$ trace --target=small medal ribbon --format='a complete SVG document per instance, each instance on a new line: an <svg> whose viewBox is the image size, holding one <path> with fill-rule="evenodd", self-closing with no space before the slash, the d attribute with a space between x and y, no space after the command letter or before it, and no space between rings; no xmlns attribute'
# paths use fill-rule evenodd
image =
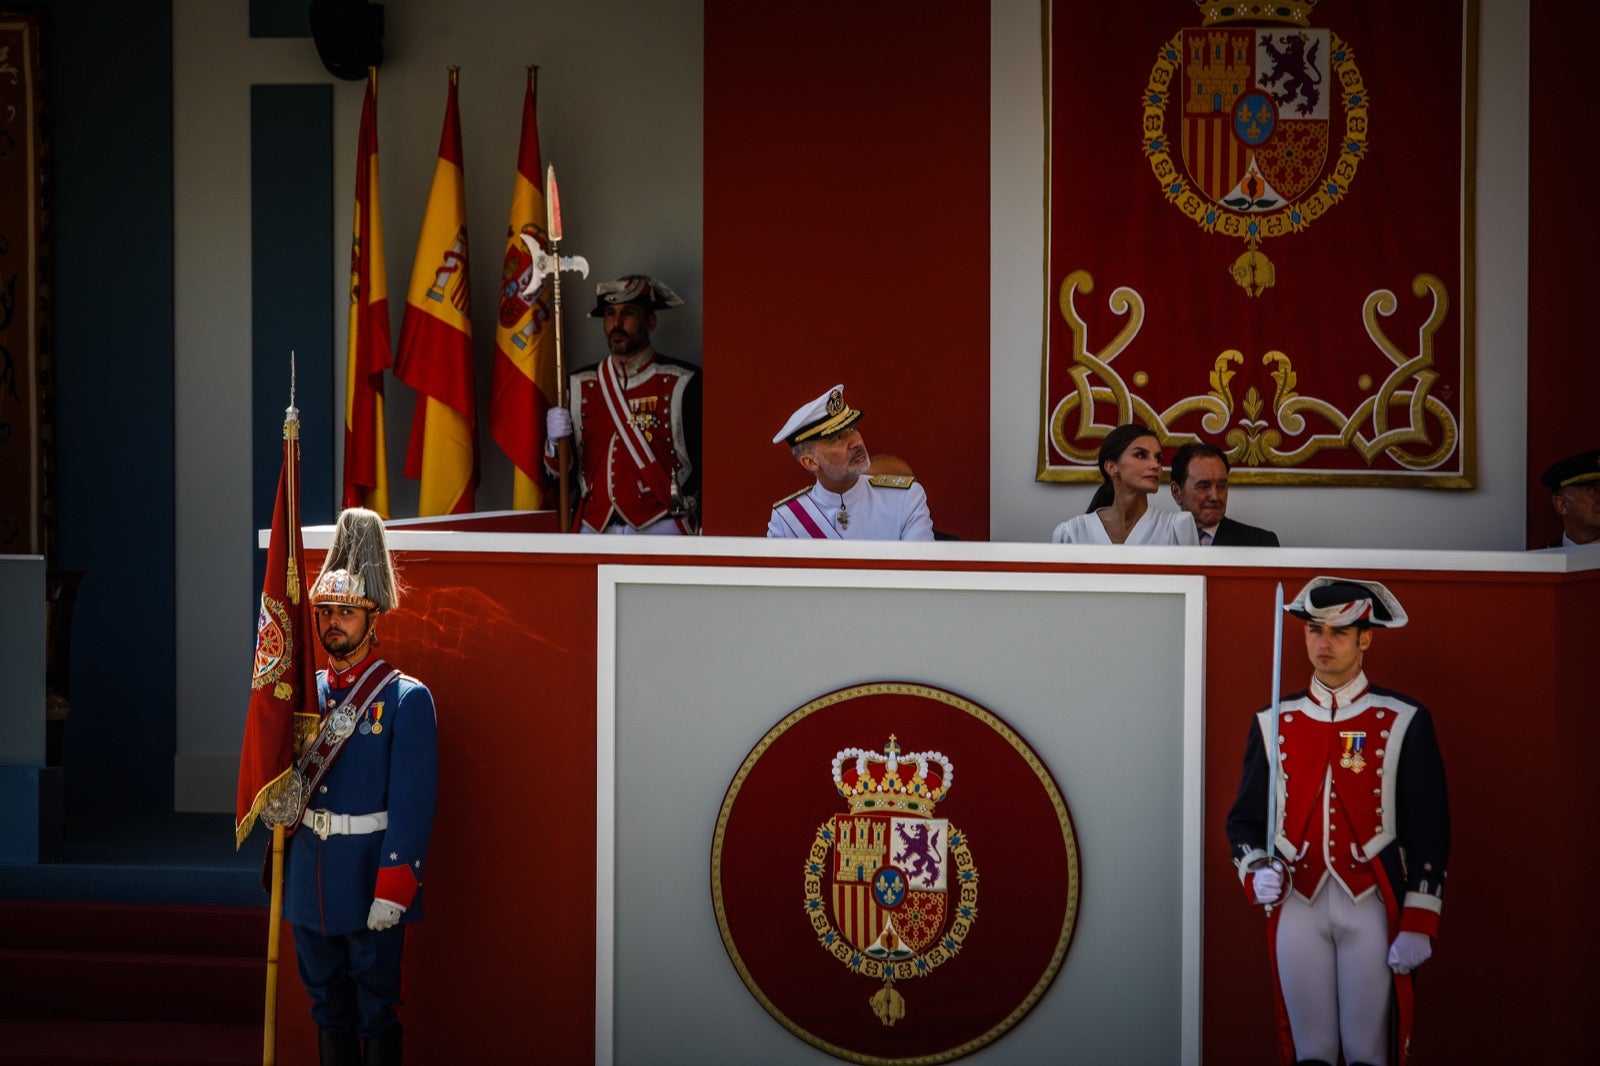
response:
<svg viewBox="0 0 1600 1066"><path fill-rule="evenodd" d="M1366 762L1363 756L1363 752L1366 732L1341 732L1340 736L1344 742L1344 749L1340 762L1340 766L1358 773L1364 769Z"/></svg>

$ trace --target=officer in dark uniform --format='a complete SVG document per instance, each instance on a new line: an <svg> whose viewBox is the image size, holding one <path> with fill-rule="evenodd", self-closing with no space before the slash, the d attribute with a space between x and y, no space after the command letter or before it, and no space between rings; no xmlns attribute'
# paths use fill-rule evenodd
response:
<svg viewBox="0 0 1600 1066"><path fill-rule="evenodd" d="M333 544L311 592L318 637L328 656L328 668L317 677L321 727L299 756L296 769L305 806L286 848L284 916L293 926L299 974L311 998L323 1066L390 1066L401 1062L402 1027L398 1019L404 926L422 918L422 880L435 809L437 770L435 705L427 688L377 656L377 616L397 606L398 592L380 517L372 511L351 508L340 515Z"/></svg>

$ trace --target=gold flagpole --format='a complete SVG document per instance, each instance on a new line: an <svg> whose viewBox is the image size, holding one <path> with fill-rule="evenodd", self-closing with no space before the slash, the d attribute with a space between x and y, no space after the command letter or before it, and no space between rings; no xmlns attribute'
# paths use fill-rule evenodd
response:
<svg viewBox="0 0 1600 1066"><path fill-rule="evenodd" d="M263 1066L275 1066L276 1058L277 975L278 977L283 889L285 831L283 825L274 825L273 829L272 848L271 888L269 913L263 1042Z"/></svg>
<svg viewBox="0 0 1600 1066"><path fill-rule="evenodd" d="M285 828L282 824L273 826L263 1034L263 1066L276 1066L277 981L278 977L283 899ZM300 531L297 508L300 491L297 482L298 454L285 466L288 479L285 534L289 539L287 555L287 593L292 600L299 600L301 578L296 568ZM299 412L295 405L295 353L291 350L291 395L283 427L283 438L288 446L298 452Z"/></svg>

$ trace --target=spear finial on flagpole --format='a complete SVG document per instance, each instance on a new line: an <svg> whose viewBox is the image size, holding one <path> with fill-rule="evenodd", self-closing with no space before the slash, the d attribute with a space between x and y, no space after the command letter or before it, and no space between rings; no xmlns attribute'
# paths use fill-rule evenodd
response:
<svg viewBox="0 0 1600 1066"><path fill-rule="evenodd" d="M297 439L298 433L298 410L295 403L296 385L296 355L295 350L291 349L290 358L290 391L289 404L285 411L284 436L286 440Z"/></svg>
<svg viewBox="0 0 1600 1066"><path fill-rule="evenodd" d="M296 388L296 352L291 348L290 371L290 396L283 427L283 437L287 447L294 450L293 462L285 462L285 477L289 478L290 488L286 504L287 520L285 533L290 540L286 571L286 593L291 602L298 605L301 597L302 585L298 565L300 530L298 510L299 497L298 470L298 445L299 421L295 398Z"/></svg>

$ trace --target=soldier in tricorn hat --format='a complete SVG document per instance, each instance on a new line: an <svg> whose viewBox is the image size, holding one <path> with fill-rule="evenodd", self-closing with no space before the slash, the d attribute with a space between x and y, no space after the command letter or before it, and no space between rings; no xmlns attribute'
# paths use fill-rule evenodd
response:
<svg viewBox="0 0 1600 1066"><path fill-rule="evenodd" d="M299 974L311 998L323 1066L375 1066L401 1063L401 1026L394 1011L400 1001L404 926L421 919L423 871L434 817L437 777L435 708L428 688L383 661L376 652L378 617L398 605L399 593L380 516L356 507L340 514L333 543L311 593L318 637L328 657L328 668L317 677L321 728L299 757L298 767L307 804L287 847L284 916L293 925Z"/></svg>
<svg viewBox="0 0 1600 1066"><path fill-rule="evenodd" d="M664 283L647 275L632 274L597 285L597 299L588 317L601 318L610 354L598 364L574 373L570 378L569 408L553 407L547 412L545 466L550 477L559 478L557 442L569 436L575 440L580 484L574 531L589 533L693 534L698 532L701 438L701 382L698 368L656 352L651 341L658 311L683 307L683 301Z"/></svg>
<svg viewBox="0 0 1600 1066"><path fill-rule="evenodd" d="M1281 1015L1286 1017L1293 1048L1283 1047L1285 1062L1356 1066L1403 1066L1408 1061L1412 999L1410 974L1430 957L1439 926L1450 839L1445 775L1430 713L1414 699L1368 683L1362 662L1377 629L1399 628L1409 621L1398 600L1379 582L1318 576L1283 609L1305 622L1305 645L1314 673L1307 689L1281 699L1275 722L1272 707L1259 713L1249 729L1242 781L1225 826L1247 898L1268 908ZM1268 789L1276 794L1277 826L1267 827ZM1266 758L1276 737L1277 758Z"/></svg>

